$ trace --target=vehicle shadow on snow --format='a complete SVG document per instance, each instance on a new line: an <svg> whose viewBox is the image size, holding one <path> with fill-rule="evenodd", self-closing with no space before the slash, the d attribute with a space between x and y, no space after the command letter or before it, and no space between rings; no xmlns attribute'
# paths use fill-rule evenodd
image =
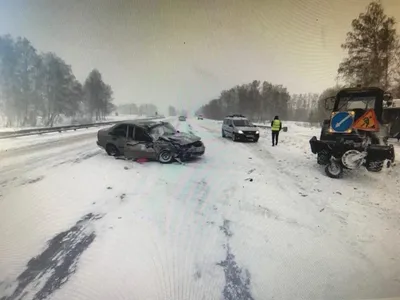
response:
<svg viewBox="0 0 400 300"><path fill-rule="evenodd" d="M187 159L183 160L185 161L179 162L178 160L174 160L173 162L165 164L161 164L158 160L140 159L142 158L136 159L129 159L122 156L118 156L120 157L114 157L116 161L117 160L134 163L141 164L149 164L147 163L156 164L154 163L161 165L183 165L187 163L197 163L202 161L203 159L204 161L204 157L194 157Z"/></svg>

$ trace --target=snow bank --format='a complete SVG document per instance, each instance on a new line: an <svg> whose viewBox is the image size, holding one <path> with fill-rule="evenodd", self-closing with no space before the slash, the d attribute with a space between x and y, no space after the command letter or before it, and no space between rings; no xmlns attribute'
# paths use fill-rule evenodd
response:
<svg viewBox="0 0 400 300"><path fill-rule="evenodd" d="M93 137L96 137L96 134L100 129L110 127L108 126L100 126L98 127L94 127L86 129L87 128L77 129L76 131L54 132L42 134L26 136L16 137L12 138L0 139L0 151L7 151L19 148L33 146L31 145L43 144L51 142L55 142L60 141L67 138L76 137L82 135L93 135Z"/></svg>

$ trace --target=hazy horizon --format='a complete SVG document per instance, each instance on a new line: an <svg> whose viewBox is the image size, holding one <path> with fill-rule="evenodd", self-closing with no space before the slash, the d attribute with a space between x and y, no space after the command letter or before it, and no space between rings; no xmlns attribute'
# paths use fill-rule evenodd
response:
<svg viewBox="0 0 400 300"><path fill-rule="evenodd" d="M138 103L153 103L165 112L168 105L193 110L219 95L222 90L256 79L286 86L290 93L319 92L335 84L337 68L344 54L339 45L344 42L352 20L364 11L370 1L361 0L347 1L312 0L224 1L139 1L116 0L65 1L10 1L0 0L0 34L10 34L14 37L21 36L28 38L38 51L55 53L71 65L75 75L82 83L93 68L97 68L102 74L105 82L113 87L115 104ZM397 18L400 14L400 0L382 0L387 15Z"/></svg>

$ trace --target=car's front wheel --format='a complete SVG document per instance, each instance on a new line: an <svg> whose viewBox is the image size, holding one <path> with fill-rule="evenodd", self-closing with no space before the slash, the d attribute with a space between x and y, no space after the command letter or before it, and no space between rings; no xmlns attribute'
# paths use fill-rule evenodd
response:
<svg viewBox="0 0 400 300"><path fill-rule="evenodd" d="M162 150L159 154L158 159L160 163L166 164L171 163L174 159L172 152L168 150Z"/></svg>
<svg viewBox="0 0 400 300"><path fill-rule="evenodd" d="M119 156L120 154L119 150L118 149L115 145L111 144L107 144L106 149L106 153L110 156Z"/></svg>
<svg viewBox="0 0 400 300"><path fill-rule="evenodd" d="M237 137L235 133L232 133L232 139L233 141L237 141Z"/></svg>

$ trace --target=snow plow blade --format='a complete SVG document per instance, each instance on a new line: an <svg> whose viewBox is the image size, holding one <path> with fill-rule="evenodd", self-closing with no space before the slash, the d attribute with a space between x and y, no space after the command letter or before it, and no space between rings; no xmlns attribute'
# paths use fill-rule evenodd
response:
<svg viewBox="0 0 400 300"><path fill-rule="evenodd" d="M311 150L313 154L317 154L323 151L324 150L328 150L328 148L329 148L327 143L323 141L318 140L316 136L313 136L310 140L309 142L311 147Z"/></svg>

